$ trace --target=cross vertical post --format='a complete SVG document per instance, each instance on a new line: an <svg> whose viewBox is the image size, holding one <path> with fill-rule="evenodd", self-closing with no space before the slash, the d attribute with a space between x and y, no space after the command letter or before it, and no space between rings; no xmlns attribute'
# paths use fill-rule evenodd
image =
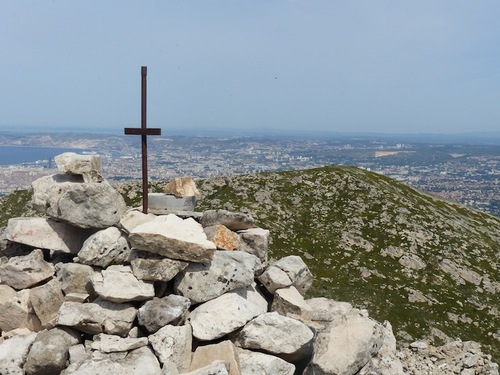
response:
<svg viewBox="0 0 500 375"><path fill-rule="evenodd" d="M143 202L143 213L148 214L148 181L147 158L147 135L161 135L161 128L147 128L147 67L142 65L141 70L141 128L124 128L124 135L141 135L142 151L142 180Z"/></svg>

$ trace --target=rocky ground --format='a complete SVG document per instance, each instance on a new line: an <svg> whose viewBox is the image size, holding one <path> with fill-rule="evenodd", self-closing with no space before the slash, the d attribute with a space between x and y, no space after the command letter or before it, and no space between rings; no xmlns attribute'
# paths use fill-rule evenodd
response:
<svg viewBox="0 0 500 375"><path fill-rule="evenodd" d="M322 255L309 247L305 239L319 241L307 234L311 228L304 210L311 210L312 195L326 192L314 186L307 175L294 179L272 176L269 182L257 179L244 185L225 180L200 186L211 205L223 205L231 210L213 210L181 214L144 214L127 208L122 198L100 175L93 158L66 157L59 160L63 173L34 182L33 206L45 216L12 219L1 232L0 253L0 373L17 374L101 374L106 372L132 374L422 374L498 374L498 367L477 342L456 340L430 324L433 334L446 344L437 345L425 340L397 345L391 324L384 319L374 320L364 308L333 298L307 296L314 283L325 278L314 276L307 264ZM401 266L401 276L394 272L393 277L413 277L429 266L429 259L421 254L418 240L412 252L395 245L381 247L376 237L364 238L362 202L357 200L358 218L348 217L359 226L338 236L344 252L374 255L393 260ZM456 284L486 289L497 282L484 270L480 273L449 251L436 266ZM275 223L296 230L294 219L306 230L297 234L289 230L271 232L250 214L250 204L268 204L268 216L278 215L284 219ZM410 302L424 304L429 310L441 301L413 285L411 290L401 288ZM387 279L387 270L364 266L360 256L355 268L365 283L375 277ZM294 239L287 255L281 257L275 249L270 260L269 248L289 238ZM464 220L460 228L469 235L478 230L488 239L494 238L485 224L480 230ZM420 238L422 228L413 211L413 232L405 231L407 238ZM349 185L343 186L344 192L367 186L346 176ZM235 193L246 197L248 205L236 210L237 200L230 201ZM386 195L378 222L391 223L383 215L391 206ZM312 217L328 219L329 212L322 207L315 208ZM291 216L289 206L275 207L284 198L296 208ZM322 262L335 269L332 257L322 256ZM386 303L395 289L385 287ZM488 252L476 242L479 256ZM308 192L288 189L307 185ZM493 297L483 300L495 308ZM246 185L260 190L244 191ZM433 211L435 220L443 212ZM340 272L330 277L345 278ZM371 196L382 198L373 189ZM467 320L457 313L457 321ZM357 289L351 289L351 294L362 293ZM326 243L314 242L319 248Z"/></svg>
<svg viewBox="0 0 500 375"><path fill-rule="evenodd" d="M302 171L235 176L209 179L198 184L203 196L198 203L202 209L224 207L252 214L260 225L269 229L273 235L269 253L275 258L294 253L302 256L317 278L310 294L348 301L361 308L368 308L377 319L390 319L399 341L408 342L425 338L437 345L459 338L481 342L486 350L500 360L499 275L500 219L417 191L383 176L350 167L329 167Z"/></svg>

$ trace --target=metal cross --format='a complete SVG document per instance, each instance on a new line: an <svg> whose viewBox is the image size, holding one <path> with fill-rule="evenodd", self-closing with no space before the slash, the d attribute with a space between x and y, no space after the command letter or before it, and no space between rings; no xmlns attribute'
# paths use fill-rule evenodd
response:
<svg viewBox="0 0 500 375"><path fill-rule="evenodd" d="M124 128L124 135L141 135L142 143L142 179L143 201L143 212L147 215L148 209L148 182L147 159L147 135L161 135L161 128L147 128L146 121L147 99L147 66L141 66L141 78L142 76L141 85L141 128Z"/></svg>

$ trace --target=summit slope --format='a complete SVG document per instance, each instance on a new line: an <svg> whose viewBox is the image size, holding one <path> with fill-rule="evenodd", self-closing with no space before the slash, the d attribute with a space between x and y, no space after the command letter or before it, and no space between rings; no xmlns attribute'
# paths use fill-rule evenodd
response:
<svg viewBox="0 0 500 375"><path fill-rule="evenodd" d="M258 226L270 230L272 238L269 251L270 256L276 259L289 255L299 255L304 259L316 278L309 296L323 296L351 303L357 307L367 308L372 316L379 320L390 320L399 343L408 343L418 339L429 339L436 344L442 344L450 339L473 340L482 344L484 352L491 354L496 362L500 362L500 297L500 282L498 258L500 246L500 219L413 189L384 176L352 167L334 166L306 170L218 177L200 181L198 186L202 194L197 206L198 211L223 208L252 214ZM0 226L6 225L7 218L19 216L37 216L30 206L31 192L20 190L0 199ZM140 206L140 182L131 181L118 186L128 206ZM152 185L153 190L162 191L161 182Z"/></svg>
<svg viewBox="0 0 500 375"><path fill-rule="evenodd" d="M427 338L439 345L451 338L477 341L498 361L500 357L499 281L498 258L500 246L500 219L413 189L386 177L353 167L334 166L307 170L232 176L207 179L198 184L203 197L197 202L200 210L224 208L252 214L259 226L269 229L272 235L270 254L275 258L293 254L302 256L316 277L311 294L352 302L355 306L368 308L373 317L391 321L399 342Z"/></svg>

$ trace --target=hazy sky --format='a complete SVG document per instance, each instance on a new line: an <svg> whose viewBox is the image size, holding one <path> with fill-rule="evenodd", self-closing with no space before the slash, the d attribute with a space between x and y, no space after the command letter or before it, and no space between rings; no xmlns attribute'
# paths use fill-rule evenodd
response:
<svg viewBox="0 0 500 375"><path fill-rule="evenodd" d="M496 0L380 0L165 0L161 1L79 0L0 0L0 131L22 126L73 128L120 128L140 125L140 66L148 65L148 127L162 127L164 136L170 129L193 128L264 129L416 133L441 132L500 131L500 1Z"/></svg>

